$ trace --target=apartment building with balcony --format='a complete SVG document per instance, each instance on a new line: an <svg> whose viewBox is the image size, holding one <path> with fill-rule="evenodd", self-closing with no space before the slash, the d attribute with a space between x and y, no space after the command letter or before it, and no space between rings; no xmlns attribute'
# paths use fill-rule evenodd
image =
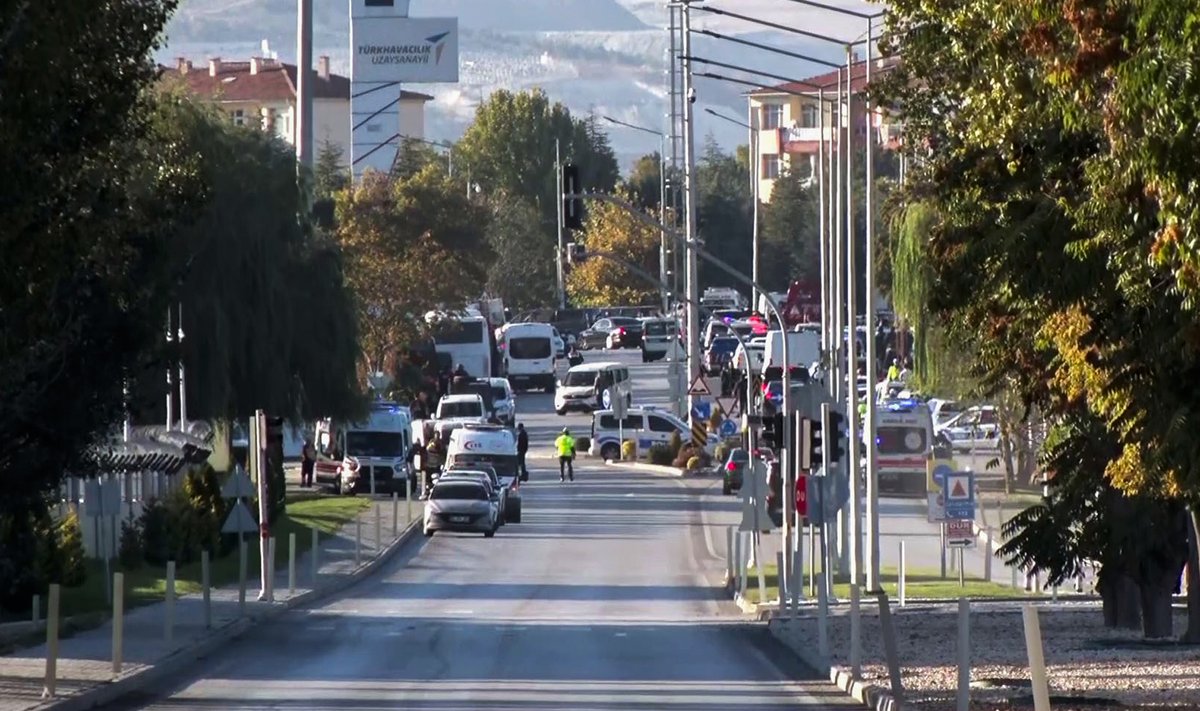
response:
<svg viewBox="0 0 1200 711"><path fill-rule="evenodd" d="M867 64L856 57L850 72L850 106L838 100L839 72L835 70L788 83L757 89L748 93L751 123L756 128L755 158L758 162L760 200L769 202L775 180L787 171L804 175L816 175L818 167L818 153L823 141L833 145L845 138L847 125L853 126L853 143L862 146L866 130L863 114L866 109L863 93L867 85ZM895 148L900 140L897 126L888 123L885 112L875 112L872 124L876 141L884 148ZM891 69L895 60L873 61L872 78ZM845 82L846 71L841 70L841 82Z"/></svg>
<svg viewBox="0 0 1200 711"><path fill-rule="evenodd" d="M179 82L190 94L215 102L236 125L256 126L279 137L292 145L296 144L297 66L268 57L253 57L246 61L227 61L213 57L204 65L195 65L185 58L178 58L174 67L160 67L161 80ZM341 149L343 161L349 163L351 134L350 78L331 73L329 56L320 56L314 73L313 110L314 146L318 151L328 142ZM425 104L434 97L416 92L402 91L399 101L399 134L423 139L425 131Z"/></svg>

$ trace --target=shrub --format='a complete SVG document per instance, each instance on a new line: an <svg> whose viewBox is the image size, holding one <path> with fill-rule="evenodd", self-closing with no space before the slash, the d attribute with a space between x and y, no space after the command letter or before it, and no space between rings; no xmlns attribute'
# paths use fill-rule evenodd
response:
<svg viewBox="0 0 1200 711"><path fill-rule="evenodd" d="M211 466L206 463L189 472L184 478L184 485L196 529L193 536L200 550L218 551L221 543L221 527L224 522L228 506L221 493L219 478Z"/></svg>
<svg viewBox="0 0 1200 711"><path fill-rule="evenodd" d="M77 511L73 507L58 524L55 533L57 540L57 552L60 566L58 579L47 582L58 582L67 587L75 587L80 585L85 581L87 573L85 562L86 555L84 547L81 527Z"/></svg>
<svg viewBox="0 0 1200 711"><path fill-rule="evenodd" d="M148 501L144 507L139 522L142 535L144 558L147 563L157 566L165 565L167 561L171 559L171 544L168 537L171 526L170 515L163 500L155 498Z"/></svg>
<svg viewBox="0 0 1200 711"><path fill-rule="evenodd" d="M637 443L632 440L625 440L621 446L621 459L624 461L629 461L636 460L637 456Z"/></svg>
<svg viewBox="0 0 1200 711"><path fill-rule="evenodd" d="M689 442L682 446L672 462L673 466L682 468L686 467L687 463L696 453L693 443Z"/></svg>
<svg viewBox="0 0 1200 711"><path fill-rule="evenodd" d="M60 582L62 574L62 559L59 549L59 542L53 522L49 513L43 510L34 515L31 522L35 540L34 555L34 571L37 588L43 591L48 583Z"/></svg>
<svg viewBox="0 0 1200 711"><path fill-rule="evenodd" d="M707 427L708 431L713 433L718 432L723 420L721 413L715 409L714 409L707 421Z"/></svg>
<svg viewBox="0 0 1200 711"><path fill-rule="evenodd" d="M721 443L716 446L713 457L717 462L724 462L728 459L731 448L727 443Z"/></svg>
<svg viewBox="0 0 1200 711"><path fill-rule="evenodd" d="M118 559L121 566L124 570L133 570L140 567L144 563L145 550L140 522L131 513L122 524L118 552Z"/></svg>
<svg viewBox="0 0 1200 711"><path fill-rule="evenodd" d="M649 463L661 466L670 466L674 458L669 445L661 443L655 443L649 448L648 453Z"/></svg>
<svg viewBox="0 0 1200 711"><path fill-rule="evenodd" d="M671 459L673 460L677 457L682 446L682 440L680 432L676 431L671 434L667 444Z"/></svg>
<svg viewBox="0 0 1200 711"><path fill-rule="evenodd" d="M701 464L701 460L700 457L694 456L688 460L687 465L687 470L694 470L700 468Z"/></svg>

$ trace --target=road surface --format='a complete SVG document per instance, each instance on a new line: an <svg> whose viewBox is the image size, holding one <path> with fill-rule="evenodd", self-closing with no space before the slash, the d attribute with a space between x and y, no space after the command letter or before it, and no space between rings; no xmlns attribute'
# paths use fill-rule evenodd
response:
<svg viewBox="0 0 1200 711"><path fill-rule="evenodd" d="M185 676L121 701L121 709L436 709L440 711L666 709L682 711L744 709L855 708L845 696L803 667L758 624L743 619L718 587L724 565L705 536L702 508L729 505L701 493L708 485L583 463L573 484L559 484L548 460L539 460L524 491L524 522L503 527L495 538L440 533L410 547L377 574L326 603L291 613L256 629ZM548 436L565 421L590 421L585 415L560 418L550 412L548 395L522 396L518 408L535 438ZM639 362L635 380L649 374Z"/></svg>

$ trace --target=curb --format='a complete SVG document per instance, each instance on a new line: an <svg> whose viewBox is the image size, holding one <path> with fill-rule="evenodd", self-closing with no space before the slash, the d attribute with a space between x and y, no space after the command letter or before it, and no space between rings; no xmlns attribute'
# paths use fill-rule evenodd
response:
<svg viewBox="0 0 1200 711"><path fill-rule="evenodd" d="M793 645L787 637L786 627L782 623L774 624L768 623L769 632L789 649L804 663L823 677L827 677L837 688L856 701L875 711L899 711L899 706L892 697L890 689L858 680L853 677L849 669L832 665L801 645ZM778 628L784 626L783 631Z"/></svg>
<svg viewBox="0 0 1200 711"><path fill-rule="evenodd" d="M371 560L364 563L348 575L334 580L323 586L300 594L260 613L244 617L213 629L208 635L189 646L179 649L146 668L97 685L60 700L48 700L33 708L38 710L71 711L90 709L109 704L139 689L175 675L194 662L207 656L240 636L254 626L274 619L297 608L325 599L355 584L374 573L412 539L420 528L420 519L414 519L385 550Z"/></svg>
<svg viewBox="0 0 1200 711"><path fill-rule="evenodd" d="M683 470L673 467L649 464L645 464L638 462L616 462L607 460L604 462L607 466L620 469L635 470L639 470L661 475L677 477L682 478L684 476Z"/></svg>

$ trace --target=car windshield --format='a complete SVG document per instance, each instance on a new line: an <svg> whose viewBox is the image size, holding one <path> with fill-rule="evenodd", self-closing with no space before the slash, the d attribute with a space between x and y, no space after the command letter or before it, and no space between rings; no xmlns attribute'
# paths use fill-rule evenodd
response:
<svg viewBox="0 0 1200 711"><path fill-rule="evenodd" d="M434 485L429 497L434 500L457 500L482 501L488 499L485 488L480 484L465 481L461 482L450 482Z"/></svg>
<svg viewBox="0 0 1200 711"><path fill-rule="evenodd" d="M644 334L650 336L661 336L670 334L670 323L661 321L659 322L649 322L644 325Z"/></svg>
<svg viewBox="0 0 1200 711"><path fill-rule="evenodd" d="M749 462L749 454L746 450L738 448L731 451L729 459L736 462Z"/></svg>
<svg viewBox="0 0 1200 711"><path fill-rule="evenodd" d="M714 339L710 347L714 352L721 353L732 353L736 348L738 344L737 340L733 338L719 338Z"/></svg>
<svg viewBox="0 0 1200 711"><path fill-rule="evenodd" d="M477 418L483 415L481 404L477 401L462 401L454 402L442 403L438 410L438 418Z"/></svg>
<svg viewBox="0 0 1200 711"><path fill-rule="evenodd" d="M569 371L564 378L563 385L568 387L589 386L593 385L596 377L597 371Z"/></svg>
<svg viewBox="0 0 1200 711"><path fill-rule="evenodd" d="M511 477L515 475L517 468L517 457L515 453L510 455L502 454L469 454L463 453L454 455L454 467L468 468L483 465L488 465L496 472L497 477Z"/></svg>
<svg viewBox="0 0 1200 711"><path fill-rule="evenodd" d="M466 322L453 322L445 324L438 329L435 340L439 344L468 344L484 342L483 321L468 321Z"/></svg>
<svg viewBox="0 0 1200 711"><path fill-rule="evenodd" d="M503 386L492 386L491 391L493 400L497 401L508 400L508 392Z"/></svg>
<svg viewBox="0 0 1200 711"><path fill-rule="evenodd" d="M367 431L349 431L346 436L347 454L351 456L366 457L396 458L404 455L404 441L401 433L393 432Z"/></svg>
<svg viewBox="0 0 1200 711"><path fill-rule="evenodd" d="M508 340L508 355L515 359L542 359L549 358L551 354L551 343L549 339L536 337L519 337Z"/></svg>
<svg viewBox="0 0 1200 711"><path fill-rule="evenodd" d="M611 319L614 326L627 328L632 327L641 327L641 322L635 318L621 317L615 317Z"/></svg>

